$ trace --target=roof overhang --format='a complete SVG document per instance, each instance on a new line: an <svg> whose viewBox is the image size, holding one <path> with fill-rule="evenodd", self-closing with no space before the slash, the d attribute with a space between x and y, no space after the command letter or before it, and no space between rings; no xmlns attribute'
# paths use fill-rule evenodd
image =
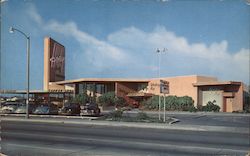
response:
<svg viewBox="0 0 250 156"><path fill-rule="evenodd" d="M203 82L193 83L194 88L195 87L208 86L216 86L231 85L241 85L241 82L230 81L226 81L224 82Z"/></svg>
<svg viewBox="0 0 250 156"><path fill-rule="evenodd" d="M61 85L68 84L81 83L85 82L94 83L104 83L119 82L125 82L140 83L146 83L150 81L149 79L132 79L116 78L80 78L82 79L68 80L55 82L56 84Z"/></svg>

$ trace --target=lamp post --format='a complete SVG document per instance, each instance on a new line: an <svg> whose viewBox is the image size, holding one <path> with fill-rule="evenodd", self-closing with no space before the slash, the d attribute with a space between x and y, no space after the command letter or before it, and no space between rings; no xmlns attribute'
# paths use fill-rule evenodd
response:
<svg viewBox="0 0 250 156"><path fill-rule="evenodd" d="M159 85L160 92L158 92L161 93L161 89L160 78L160 73L161 59L161 53L165 53L167 50L167 48L164 48L160 50L161 49L157 48L156 53L158 53L158 71ZM160 121L161 119L161 98L160 94L159 94L159 98L158 109L158 117ZM165 106L165 102L164 100L164 104Z"/></svg>
<svg viewBox="0 0 250 156"><path fill-rule="evenodd" d="M17 29L13 27L10 27L9 31L10 33L14 33L16 31L22 34L27 40L26 46L27 54L27 68L26 66L27 70L27 91L26 106L26 117L28 120L29 116L29 94L30 78L30 37L20 30Z"/></svg>

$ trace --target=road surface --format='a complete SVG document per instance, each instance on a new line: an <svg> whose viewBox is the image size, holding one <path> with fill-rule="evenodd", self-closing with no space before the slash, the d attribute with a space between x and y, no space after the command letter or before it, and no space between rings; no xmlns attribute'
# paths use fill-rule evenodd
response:
<svg viewBox="0 0 250 156"><path fill-rule="evenodd" d="M3 121L1 123L1 152L11 156L45 156L43 155L52 156L61 156L102 155L134 155L148 155L152 156L157 155L193 155L245 155L249 149L249 134L213 132L190 131L159 129L152 129L124 127L102 126L97 126L80 124L50 123L27 122L23 121Z"/></svg>

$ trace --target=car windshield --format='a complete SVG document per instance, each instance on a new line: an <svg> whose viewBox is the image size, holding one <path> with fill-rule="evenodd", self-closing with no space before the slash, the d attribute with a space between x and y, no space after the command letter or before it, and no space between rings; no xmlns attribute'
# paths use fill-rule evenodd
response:
<svg viewBox="0 0 250 156"><path fill-rule="evenodd" d="M20 106L16 109L26 109L26 106Z"/></svg>
<svg viewBox="0 0 250 156"><path fill-rule="evenodd" d="M65 103L64 108L72 108L75 107L73 108L78 107L78 105L74 103Z"/></svg>
<svg viewBox="0 0 250 156"><path fill-rule="evenodd" d="M36 111L43 112L47 112L49 109L49 107L45 106L41 106L37 108Z"/></svg>

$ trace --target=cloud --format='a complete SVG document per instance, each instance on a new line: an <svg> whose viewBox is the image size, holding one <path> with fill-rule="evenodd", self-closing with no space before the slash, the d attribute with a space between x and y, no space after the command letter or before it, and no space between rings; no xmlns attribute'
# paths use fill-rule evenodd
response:
<svg viewBox="0 0 250 156"><path fill-rule="evenodd" d="M187 38L180 36L178 36L173 32L168 31L164 26L156 26L152 32L145 32L137 28L133 27L128 27L113 33L108 36L108 41L113 44L120 47L131 49L134 53L139 52L143 57L143 53L146 53L151 50L152 51L156 48L167 48L168 50L165 59L168 63L164 62L162 66L163 74L165 69L170 71L177 72L179 71L173 71L180 68L184 71L180 73L186 73L187 70L191 74L199 74L201 73L207 75L220 76L218 77L224 80L239 80L243 81L248 82L249 60L249 49L242 49L236 52L232 53L228 52L228 42L224 40L220 42L215 42L209 45L202 43L189 43ZM190 67L194 69L190 72ZM150 57L153 58L153 53ZM148 62L142 62L145 64ZM169 66L170 63L173 66ZM178 62L181 60L183 62ZM170 74L169 72L166 74Z"/></svg>
<svg viewBox="0 0 250 156"><path fill-rule="evenodd" d="M0 0L0 3L3 3L9 1L7 0Z"/></svg>
<svg viewBox="0 0 250 156"><path fill-rule="evenodd" d="M219 42L215 42L209 45L202 42L196 43L190 43L186 37L182 36L177 36L175 33L168 30L163 26L157 26L150 32L146 32L133 26L127 27L111 33L108 35L106 40L101 40L85 32L79 28L75 22L71 21L63 23L56 20L44 21L38 13L34 6L29 11L30 18L38 24L44 31L53 32L72 38L78 42L81 49L75 52L76 60L72 62L71 67L78 67L76 73L82 72L78 70L84 70L87 72L93 72L93 75L99 72L105 76L110 77L116 73L122 76L126 75L130 77L154 77L157 73L157 67L158 63L157 56L155 52L156 48L167 48L168 50L166 54L162 56L161 71L163 76L169 76L194 74L198 74L216 76L223 80L236 80L248 82L249 60L249 49L242 49L233 53L228 51L228 43L225 39ZM87 67L83 69L84 66L88 66ZM89 66L93 67L95 68L89 68ZM105 69L107 73L104 72Z"/></svg>
<svg viewBox="0 0 250 156"><path fill-rule="evenodd" d="M121 65L125 63L129 60L129 56L121 49L106 42L98 39L85 32L80 30L75 22L70 21L68 22L62 23L56 20L51 20L47 22L43 21L42 17L38 14L36 7L34 5L30 5L30 7L27 12L27 13L32 20L42 29L48 32L55 32L68 37L71 37L77 41L82 48L82 53L77 55L83 59L81 60L85 60L94 67L99 68L106 68L112 66L116 64Z"/></svg>

